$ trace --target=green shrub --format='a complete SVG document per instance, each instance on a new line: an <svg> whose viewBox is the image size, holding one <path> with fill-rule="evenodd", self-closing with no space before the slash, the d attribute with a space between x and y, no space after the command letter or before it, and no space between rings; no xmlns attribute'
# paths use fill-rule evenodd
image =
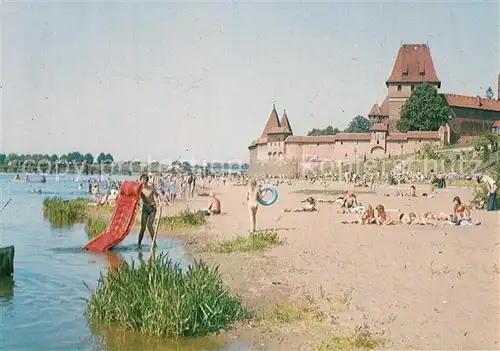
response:
<svg viewBox="0 0 500 351"><path fill-rule="evenodd" d="M159 225L160 230L169 230L186 227L194 227L204 225L207 221L206 217L203 213L199 212L193 212L186 210L179 213L174 216L166 217L161 217Z"/></svg>
<svg viewBox="0 0 500 351"><path fill-rule="evenodd" d="M93 238L99 235L105 231L107 226L107 221L101 218L99 218L89 217L88 219L87 217L86 229L87 233L90 238Z"/></svg>
<svg viewBox="0 0 500 351"><path fill-rule="evenodd" d="M73 200L63 200L57 197L45 198L43 204L44 210L44 214L49 220L52 225L55 226L71 225L79 221L84 221L86 211L89 201L81 198Z"/></svg>
<svg viewBox="0 0 500 351"><path fill-rule="evenodd" d="M245 252L260 252L271 246L284 244L275 231L265 231L250 234L249 236L238 236L232 239L219 241L215 243L208 244L203 250L218 253Z"/></svg>
<svg viewBox="0 0 500 351"><path fill-rule="evenodd" d="M231 295L223 282L217 267L209 267L202 262L196 262L184 273L178 263L173 263L165 254L138 265L124 263L106 276L101 276L97 287L92 293L86 305L85 313L91 323L104 323L120 325L140 332L145 335L165 337L202 336L228 329L236 321L245 317L246 313L242 308L239 299Z"/></svg>

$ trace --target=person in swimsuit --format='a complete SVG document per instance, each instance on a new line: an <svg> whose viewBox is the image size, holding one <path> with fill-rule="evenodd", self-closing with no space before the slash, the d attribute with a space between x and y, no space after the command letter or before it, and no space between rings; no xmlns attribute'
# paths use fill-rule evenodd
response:
<svg viewBox="0 0 500 351"><path fill-rule="evenodd" d="M385 212L385 209L383 205L378 205L376 208L377 213L376 218L376 220L377 224L382 225L387 225L385 226L392 224L393 222L391 218L387 212Z"/></svg>
<svg viewBox="0 0 500 351"><path fill-rule="evenodd" d="M358 220L360 224L372 224L376 223L376 219L374 213L374 211L372 205L368 205L368 206L363 213L361 217L357 217Z"/></svg>
<svg viewBox="0 0 500 351"><path fill-rule="evenodd" d="M468 219L470 218L470 214L468 209L462 204L461 199L457 196L453 198L453 220L455 221L459 221L464 219Z"/></svg>
<svg viewBox="0 0 500 351"><path fill-rule="evenodd" d="M147 226L147 228L150 234L152 240L153 240L154 234L153 224L156 214L156 202L155 198L157 195L153 184L149 183L149 178L147 174L143 174L140 178L140 181L143 185L141 193L141 197L143 205L142 207L141 226L138 238L138 246L140 249L145 231Z"/></svg>
<svg viewBox="0 0 500 351"><path fill-rule="evenodd" d="M246 197L247 198L249 214L250 224L250 230L252 233L255 232L256 224L256 218L259 202L258 202L260 195L260 188L256 180L252 179L249 184L249 185Z"/></svg>
<svg viewBox="0 0 500 351"><path fill-rule="evenodd" d="M352 208L358 206L358 204L355 196L352 190L349 190L346 196L343 200L340 206L340 208Z"/></svg>
<svg viewBox="0 0 500 351"><path fill-rule="evenodd" d="M215 196L214 192L210 192L209 195L209 204L207 208L208 213L211 215L219 215L221 212L221 204L219 199Z"/></svg>

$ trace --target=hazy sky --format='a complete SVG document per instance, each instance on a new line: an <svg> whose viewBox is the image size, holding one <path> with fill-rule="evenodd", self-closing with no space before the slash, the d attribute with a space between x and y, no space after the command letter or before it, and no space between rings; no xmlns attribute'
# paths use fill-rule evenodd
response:
<svg viewBox="0 0 500 351"><path fill-rule="evenodd" d="M483 96L488 86L492 86L495 92L499 65L499 2L437 3L413 1L401 4L385 2L372 3L310 2L237 3L25 3L7 2L2 4L2 117L0 151L24 153L110 152L119 159L145 158L162 159L248 159L248 144L261 134L275 100L280 117L285 108L295 134L304 134L313 127L337 126L345 127L356 114L366 115L374 103L382 101L386 93L385 82L391 71L400 43L429 43L443 92Z"/></svg>

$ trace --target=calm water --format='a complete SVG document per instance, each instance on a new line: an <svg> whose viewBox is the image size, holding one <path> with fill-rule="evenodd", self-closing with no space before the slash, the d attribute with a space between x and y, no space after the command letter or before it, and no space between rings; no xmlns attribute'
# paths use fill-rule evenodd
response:
<svg viewBox="0 0 500 351"><path fill-rule="evenodd" d="M85 252L80 249L88 240L84 225L78 225L68 228L53 229L43 216L42 205L44 197L57 195L67 199L88 196L85 191L85 178L83 190L78 190L79 182L75 182L69 177L48 176L46 184L21 182L16 184L11 182L12 175L0 175L0 209L9 199L13 199L0 215L0 246L15 245L14 280L0 281L0 349L11 350L78 350L122 349L126 345L135 349L219 349L224 342L215 338L169 345L153 340L147 340L132 333L115 330L97 330L88 326L87 321L83 314L85 300L89 295L89 291L85 284L91 288L95 288L101 272L105 272L111 261L123 259L127 261L137 260L140 253L135 247L137 233L133 232L111 253L100 254ZM169 253L170 257L188 265L183 246L170 239L158 238L158 250ZM149 258L149 247L144 247L142 251L145 260ZM33 188L43 190L43 195L32 193ZM238 345L230 349L241 349ZM38 177L32 176L32 182Z"/></svg>

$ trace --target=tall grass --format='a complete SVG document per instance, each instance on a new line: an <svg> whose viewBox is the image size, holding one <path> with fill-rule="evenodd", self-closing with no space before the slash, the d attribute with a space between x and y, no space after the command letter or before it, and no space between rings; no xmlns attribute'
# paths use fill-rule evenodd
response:
<svg viewBox="0 0 500 351"><path fill-rule="evenodd" d="M175 230L181 228L197 227L206 224L207 220L205 215L200 212L193 212L186 210L179 213L174 216L166 217L161 217L159 225L159 230Z"/></svg>
<svg viewBox="0 0 500 351"><path fill-rule="evenodd" d="M105 231L107 226L107 221L101 218L93 217L89 217L88 219L87 217L86 229L87 233L90 238L93 238L99 235Z"/></svg>
<svg viewBox="0 0 500 351"><path fill-rule="evenodd" d="M83 221L85 217L86 211L89 201L81 198L73 200L63 200L57 197L45 198L43 204L45 218L46 216L54 227L55 226L71 225L79 221Z"/></svg>
<svg viewBox="0 0 500 351"><path fill-rule="evenodd" d="M176 338L183 336L203 336L223 330L229 329L234 322L245 317L246 313L242 308L239 299L231 295L224 283L217 267L209 267L202 262L196 262L184 273L178 263L174 263L164 254L156 258L135 266L134 263L121 265L112 273L101 277L97 287L92 293L86 305L85 313L91 323L107 323L119 325L138 331L145 335Z"/></svg>
<svg viewBox="0 0 500 351"><path fill-rule="evenodd" d="M204 247L204 251L219 253L244 252L259 252L263 251L271 246L280 245L285 242L279 238L277 232L271 231L264 231L250 234L249 236L238 236L232 239L219 241L214 243L211 243Z"/></svg>

